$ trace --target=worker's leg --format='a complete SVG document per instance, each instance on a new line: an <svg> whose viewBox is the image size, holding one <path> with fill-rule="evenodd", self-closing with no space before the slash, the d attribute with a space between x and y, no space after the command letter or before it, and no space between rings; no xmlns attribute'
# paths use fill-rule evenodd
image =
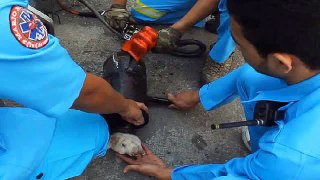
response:
<svg viewBox="0 0 320 180"><path fill-rule="evenodd" d="M225 62L230 56L235 49L236 45L231 35L230 21L230 17L228 13L227 8L226 0L221 0L219 4L220 20L220 24L217 30L218 34L218 38L215 44L211 50L209 54L212 60L217 61L215 62L221 63Z"/></svg>
<svg viewBox="0 0 320 180"><path fill-rule="evenodd" d="M57 120L56 127L51 145L45 158L41 164L33 174L33 177L40 176L44 179L67 179L81 174L93 158L105 155L107 148L109 136L108 126L103 118L99 115L86 113L74 110L70 110Z"/></svg>
<svg viewBox="0 0 320 180"><path fill-rule="evenodd" d="M193 6L196 2L198 0L183 0L185 1L177 0L135 0L135 1L132 7L131 12L132 16L139 22L145 23L168 24L173 24L181 19ZM196 24L196 26L201 27L204 25L204 21L201 21Z"/></svg>
<svg viewBox="0 0 320 180"><path fill-rule="evenodd" d="M15 179L28 179L43 160L49 148L54 132L56 120L52 118L49 118L33 110L25 108L0 108L0 179L8 180Z"/></svg>
<svg viewBox="0 0 320 180"><path fill-rule="evenodd" d="M242 72L239 76L237 80L237 88L239 96L243 106L245 115L247 120L253 120L253 114L256 102L247 102L253 99L257 96L259 91L265 91L277 89L286 86L285 82L277 78L275 78L254 72L256 71L249 65L245 65ZM258 143L260 138L268 129L267 127L259 126L253 126L249 128L251 148L254 153L258 148Z"/></svg>

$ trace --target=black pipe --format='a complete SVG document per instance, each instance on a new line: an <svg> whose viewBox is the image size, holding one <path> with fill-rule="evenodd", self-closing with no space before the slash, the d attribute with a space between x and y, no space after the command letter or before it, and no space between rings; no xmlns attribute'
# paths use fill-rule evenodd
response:
<svg viewBox="0 0 320 180"><path fill-rule="evenodd" d="M193 39L185 39L183 40L178 40L176 44L177 44L177 48L176 48L169 53L176 56L187 57L196 57L201 56L205 51L206 53L206 45L201 42L201 41ZM193 46L197 47L196 49L192 51L188 51L182 48L186 46Z"/></svg>

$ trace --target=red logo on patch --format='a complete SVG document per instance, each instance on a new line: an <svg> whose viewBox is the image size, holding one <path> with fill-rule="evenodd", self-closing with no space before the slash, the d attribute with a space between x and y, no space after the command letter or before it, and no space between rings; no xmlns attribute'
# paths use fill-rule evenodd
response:
<svg viewBox="0 0 320 180"><path fill-rule="evenodd" d="M46 27L44 25L33 13L26 9L18 6L14 6L11 10L10 15L10 20L11 30L14 35L19 42L24 46L28 48L37 49L44 47L48 42L48 36Z"/></svg>

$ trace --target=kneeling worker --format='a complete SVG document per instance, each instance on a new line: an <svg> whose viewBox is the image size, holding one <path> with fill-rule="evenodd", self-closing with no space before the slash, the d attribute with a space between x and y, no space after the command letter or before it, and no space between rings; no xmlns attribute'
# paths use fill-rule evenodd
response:
<svg viewBox="0 0 320 180"><path fill-rule="evenodd" d="M316 139L320 134L320 46L320 1L314 0L309 1L303 0L228 0L228 6L231 16L231 24L232 34L247 63L238 69L219 79L203 86L200 91L186 92L169 96L173 102L172 106L181 109L186 109L194 107L200 102L206 110L212 110L232 101L235 97L240 96L241 102L244 108L246 119L253 119L254 108L257 102L264 100L287 103L279 109L285 111L284 117L271 127L253 126L249 128L252 153L245 157L232 159L224 164L190 165L178 167L174 169L169 168L146 147L147 155L134 160L128 158L124 156L119 156L129 164L124 171L135 171L161 179L211 179L220 177L251 179L316 179L320 174L320 146Z"/></svg>

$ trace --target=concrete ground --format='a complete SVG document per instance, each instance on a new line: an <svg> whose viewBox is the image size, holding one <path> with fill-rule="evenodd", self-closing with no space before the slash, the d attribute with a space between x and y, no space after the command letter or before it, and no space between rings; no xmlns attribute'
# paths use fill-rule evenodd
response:
<svg viewBox="0 0 320 180"><path fill-rule="evenodd" d="M147 127L140 130L137 134L145 143L171 167L187 164L223 163L232 158L246 155L248 153L242 143L240 129L232 129L212 131L209 126L213 123L232 121L238 121L243 119L243 112L238 100L226 106L210 112L205 112L200 105L193 110L186 112L171 110L164 106L160 105L156 105L150 106L150 122ZM99 75L102 73L102 65L104 61L111 53L119 50L123 41L120 40L107 30L97 19L77 17L61 11L57 13L61 19L61 24L57 23L57 18L55 18L55 25L56 35L60 38L62 45L66 48L77 63L87 71ZM206 56L195 58L188 58L176 57L164 54L148 54L145 62L147 67L148 77L148 95L164 97L169 92L178 92L184 90L195 89L199 89L200 85L199 81L202 68ZM80 179L106 179L110 180L127 179L132 180L137 179L141 180L150 178L133 173L123 174L122 170L125 164L116 159L112 152L108 152L106 156L95 160L91 163ZM209 47L216 39L216 35L207 32L203 29L193 28L186 33L183 38L194 38L202 41ZM232 59L222 70L226 73L237 66L242 63L242 59L238 52L237 52ZM110 2L101 3L94 3L102 9L108 7Z"/></svg>

